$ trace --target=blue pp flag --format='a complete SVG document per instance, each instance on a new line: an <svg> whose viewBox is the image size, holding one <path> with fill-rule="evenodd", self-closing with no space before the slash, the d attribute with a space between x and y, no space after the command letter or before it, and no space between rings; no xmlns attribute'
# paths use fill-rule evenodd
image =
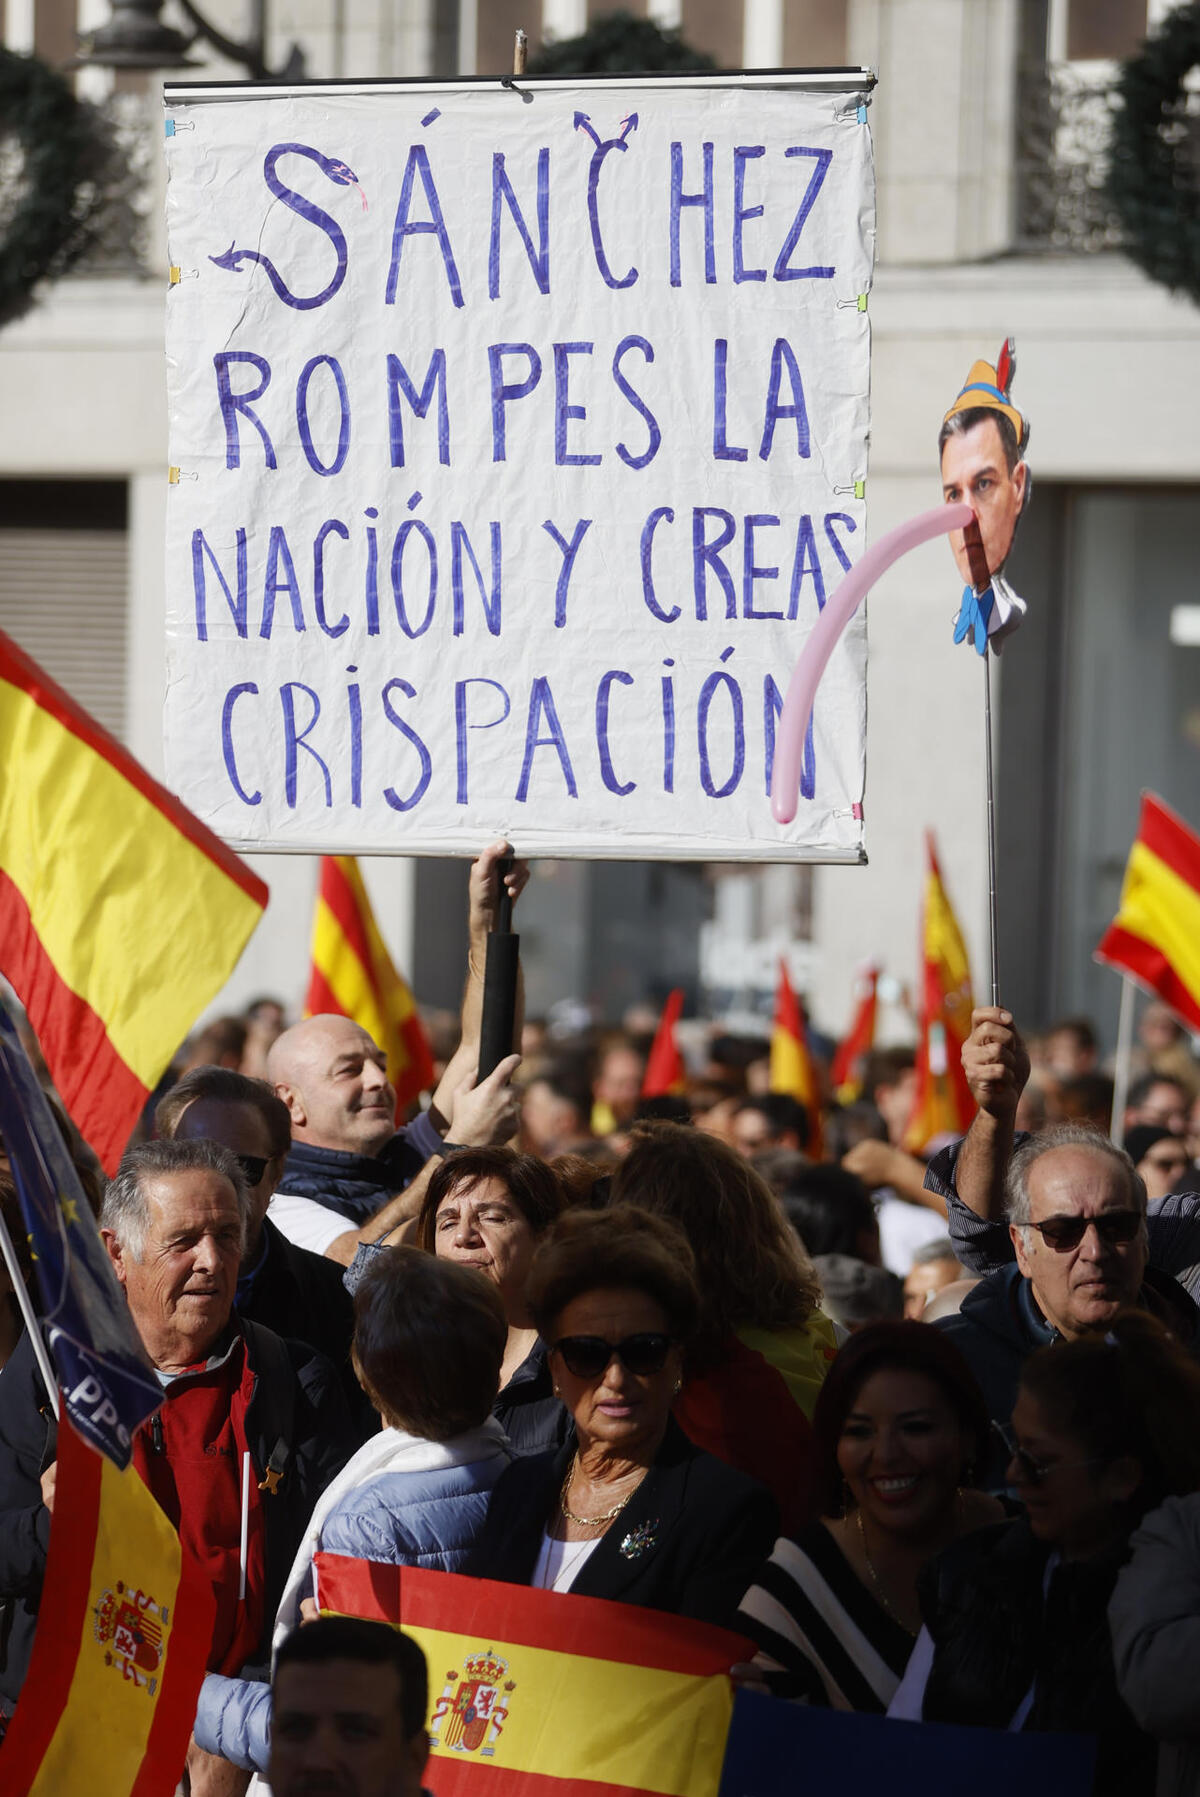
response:
<svg viewBox="0 0 1200 1797"><path fill-rule="evenodd" d="M788 1703L748 1691L737 1693L718 1797L795 1797L796 1791L887 1792L889 1797L928 1797L932 1791L970 1791L970 1797L1014 1797L1014 1793L1053 1792L1055 1797L1091 1797L1096 1745L1092 1736L1034 1732L1003 1732L963 1726L897 1720Z"/></svg>
<svg viewBox="0 0 1200 1797"><path fill-rule="evenodd" d="M129 1464L133 1431L160 1406L164 1394L129 1316L124 1296L52 1112L22 1048L13 1023L0 1006L0 1129L11 1165L37 1271L49 1341L68 1417L80 1436L122 1469Z"/></svg>

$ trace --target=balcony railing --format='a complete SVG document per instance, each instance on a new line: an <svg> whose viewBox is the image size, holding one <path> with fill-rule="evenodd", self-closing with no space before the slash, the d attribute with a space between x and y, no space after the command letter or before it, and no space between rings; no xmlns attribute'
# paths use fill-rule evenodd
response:
<svg viewBox="0 0 1200 1797"><path fill-rule="evenodd" d="M104 152L93 176L99 197L91 244L70 272L77 275L136 276L146 273L148 220L151 206L155 204L156 185L153 180L153 159L159 152L161 124L152 112L145 95L133 91L112 94L95 110Z"/></svg>
<svg viewBox="0 0 1200 1797"><path fill-rule="evenodd" d="M1016 143L1016 247L1024 252L1093 253L1120 247L1120 230L1103 193L1114 105L1109 81L1087 77L1078 66L1039 64L1024 67L1019 74Z"/></svg>

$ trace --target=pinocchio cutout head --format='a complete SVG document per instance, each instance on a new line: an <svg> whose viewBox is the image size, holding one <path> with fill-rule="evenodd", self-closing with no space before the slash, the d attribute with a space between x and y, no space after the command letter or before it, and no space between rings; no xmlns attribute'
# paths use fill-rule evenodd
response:
<svg viewBox="0 0 1200 1797"><path fill-rule="evenodd" d="M1010 391L1016 365L1014 344L1010 338L1002 347L995 366L979 359L972 366L964 385L946 413L938 437L944 498L948 502L967 501L977 514L980 542L972 559L962 532L950 532L950 542L963 581L978 589L985 568L988 578L1002 571L1030 491L1029 469L1024 457L1030 434L1028 421L1012 401Z"/></svg>

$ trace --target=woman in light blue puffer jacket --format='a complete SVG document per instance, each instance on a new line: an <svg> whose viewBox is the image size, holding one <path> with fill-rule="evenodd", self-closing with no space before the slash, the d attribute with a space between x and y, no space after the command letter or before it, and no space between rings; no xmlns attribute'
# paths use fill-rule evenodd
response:
<svg viewBox="0 0 1200 1797"><path fill-rule="evenodd" d="M313 1560L317 1551L453 1572L461 1569L484 1520L492 1488L513 1457L504 1432L491 1416L507 1337L504 1309L495 1287L480 1273L408 1247L379 1254L356 1289L354 1361L360 1380L382 1419L382 1429L360 1449L319 1499L291 1570L276 1618L275 1647L301 1620L301 1605L314 1594ZM263 1682L209 1675L203 1682L194 1734L197 1744L245 1769L264 1771L269 1758L270 1688Z"/></svg>

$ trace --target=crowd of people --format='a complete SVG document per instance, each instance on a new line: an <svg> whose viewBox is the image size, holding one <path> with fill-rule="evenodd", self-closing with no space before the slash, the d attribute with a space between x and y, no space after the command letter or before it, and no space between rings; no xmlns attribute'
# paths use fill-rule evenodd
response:
<svg viewBox="0 0 1200 1797"><path fill-rule="evenodd" d="M713 1032L678 1095L643 1100L646 1035L570 1033L528 1020L515 1052L477 1078L484 948L504 879L517 897L527 874L495 843L472 865L464 1010L427 1103L399 1126L385 1059L364 1029L343 1016L288 1020L274 1000L205 1028L183 1053L108 1185L71 1142L129 1316L163 1386L163 1405L134 1436L134 1465L212 1582L217 1613L182 1788L198 1797L237 1797L257 1772L283 1797L309 1790L416 1797L426 1776L425 1669L414 1643L375 1623L316 1617L314 1558L323 1551L639 1605L729 1629L749 1643L731 1676L782 1701L1005 1729L1079 1732L1096 1738L1096 1793L1200 1792L1200 1699L1189 1661L1200 1627L1200 1067L1170 1014L1148 1007L1120 1148L1109 1134L1112 1093L1089 1025L1069 1019L1027 1045L1008 1011L980 1008L962 1058L977 1112L963 1139L903 1147L916 1090L910 1050L876 1050L819 1117L770 1087L767 1042ZM12 1716L30 1663L56 1493L56 1426L11 1289L0 1303L0 1710ZM15 1242L23 1242L13 1182L0 1161L0 1202Z"/></svg>

